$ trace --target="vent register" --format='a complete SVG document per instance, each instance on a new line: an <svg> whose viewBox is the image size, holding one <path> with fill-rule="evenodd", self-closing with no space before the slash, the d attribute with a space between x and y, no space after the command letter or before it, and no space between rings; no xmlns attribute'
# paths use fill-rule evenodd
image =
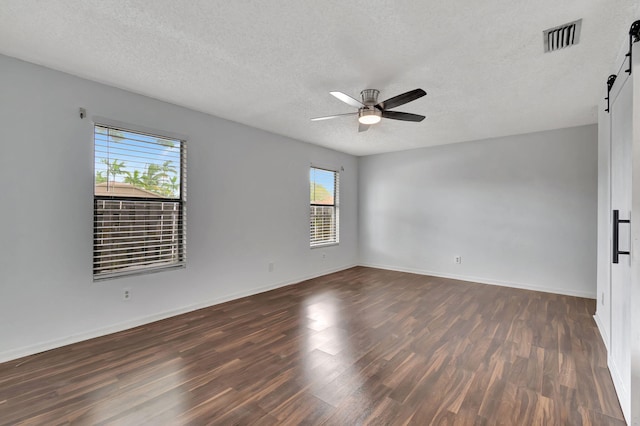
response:
<svg viewBox="0 0 640 426"><path fill-rule="evenodd" d="M582 19L578 20L548 29L543 32L544 50L545 52L551 52L565 48L579 43Z"/></svg>

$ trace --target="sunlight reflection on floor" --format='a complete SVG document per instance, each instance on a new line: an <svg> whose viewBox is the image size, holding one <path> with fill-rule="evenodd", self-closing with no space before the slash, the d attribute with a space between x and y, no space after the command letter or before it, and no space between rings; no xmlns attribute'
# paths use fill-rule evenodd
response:
<svg viewBox="0 0 640 426"><path fill-rule="evenodd" d="M148 420L156 414L161 414L160 418L172 418L175 414L185 412L189 407L188 394L178 388L185 382L184 375L184 367L183 363L175 359L155 365L142 366L121 380L120 391L117 395L105 399L99 398L88 414L86 424L94 424L108 420L117 422L119 416L126 417L127 424L139 424ZM139 404L144 401L148 401L142 410ZM132 392L139 396L132 398ZM151 379L155 376L159 377L155 380ZM137 387L140 383L145 385Z"/></svg>
<svg viewBox="0 0 640 426"><path fill-rule="evenodd" d="M363 387L364 379L355 367L352 343L349 339L347 330L344 329L345 319L343 315L342 302L340 298L333 297L331 293L323 293L320 297L316 296L312 302L303 306L305 321L302 326L308 329L305 335L304 344L301 353L304 372L307 383L311 384L313 393L324 401L334 405L340 402L340 396Z"/></svg>

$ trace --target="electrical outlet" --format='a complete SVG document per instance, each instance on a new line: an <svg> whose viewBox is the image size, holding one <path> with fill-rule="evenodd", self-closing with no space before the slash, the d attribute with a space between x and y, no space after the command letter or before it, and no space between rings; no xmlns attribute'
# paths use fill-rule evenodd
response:
<svg viewBox="0 0 640 426"><path fill-rule="evenodd" d="M122 297L125 301L130 299L131 297L131 289L127 288L124 288L123 290Z"/></svg>
<svg viewBox="0 0 640 426"><path fill-rule="evenodd" d="M270 262L268 265L268 270L269 272L273 272L274 270L274 266L275 268L274 262Z"/></svg>
<svg viewBox="0 0 640 426"><path fill-rule="evenodd" d="M322 255L322 259L326 259L326 253L323 252Z"/></svg>
<svg viewBox="0 0 640 426"><path fill-rule="evenodd" d="M454 260L456 264L461 264L462 262L462 257L460 256L455 256Z"/></svg>

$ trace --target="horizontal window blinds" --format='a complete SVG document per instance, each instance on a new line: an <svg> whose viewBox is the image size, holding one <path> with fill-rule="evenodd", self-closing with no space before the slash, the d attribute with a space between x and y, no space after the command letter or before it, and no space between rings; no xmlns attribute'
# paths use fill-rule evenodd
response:
<svg viewBox="0 0 640 426"><path fill-rule="evenodd" d="M94 230L93 270L94 280L184 265L186 258L185 237L185 194L186 190L185 167L186 147L184 141L103 126L96 125L94 136L95 149Z"/></svg>
<svg viewBox="0 0 640 426"><path fill-rule="evenodd" d="M338 243L339 237L339 223L338 206L339 184L339 172L311 167L310 172L310 247Z"/></svg>

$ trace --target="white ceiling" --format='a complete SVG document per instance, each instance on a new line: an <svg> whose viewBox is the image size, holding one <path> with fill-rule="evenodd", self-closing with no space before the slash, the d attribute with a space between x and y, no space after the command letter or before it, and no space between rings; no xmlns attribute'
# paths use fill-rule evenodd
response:
<svg viewBox="0 0 640 426"><path fill-rule="evenodd" d="M596 106L631 23L637 0L456 0L356 1L334 0L311 1L189 0L141 0L133 1L99 0L2 0L0 4L0 53L11 56L290 137L356 155L371 154L595 123L597 116ZM310 123L312 117L355 111L328 94L338 90L357 98L363 88L379 88L381 100L420 87L429 95L396 109L428 116L421 124L387 120L359 135L355 116ZM542 30L583 18L580 44L560 51L544 54Z"/></svg>

